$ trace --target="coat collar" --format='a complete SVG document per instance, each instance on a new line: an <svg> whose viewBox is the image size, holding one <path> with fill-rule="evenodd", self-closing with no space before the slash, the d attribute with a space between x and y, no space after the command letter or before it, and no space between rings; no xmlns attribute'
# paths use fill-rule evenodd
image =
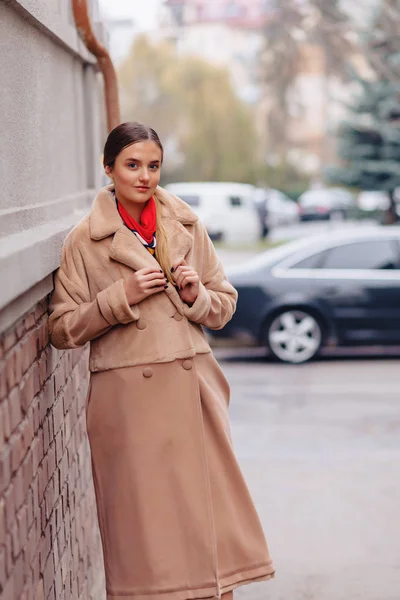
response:
<svg viewBox="0 0 400 600"><path fill-rule="evenodd" d="M90 226L90 235L93 240L101 240L115 233L118 229L122 227L123 223L116 207L113 192L113 183L101 189L94 201L91 213L89 218ZM162 214L165 219L175 220L184 225L194 224L198 219L197 215L190 209L186 203L168 192L161 187L157 187L155 195L162 205Z"/></svg>
<svg viewBox="0 0 400 600"><path fill-rule="evenodd" d="M151 266L159 266L156 260L148 251L134 234L125 226L117 210L113 193L113 184L103 188L96 197L89 218L90 235L92 239L98 241L113 235L113 239L109 250L110 258L136 270ZM160 187L156 191L156 196L160 201L162 208L163 222L168 239L171 267L177 265L187 256L193 245L193 237L184 225L194 224L198 219L186 203ZM165 291L179 312L183 315L183 304L178 293L174 287L170 286Z"/></svg>

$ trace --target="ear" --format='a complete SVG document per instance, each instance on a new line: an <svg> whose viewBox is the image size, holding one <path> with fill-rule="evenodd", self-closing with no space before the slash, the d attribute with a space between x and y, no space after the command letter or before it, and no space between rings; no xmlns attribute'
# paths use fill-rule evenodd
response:
<svg viewBox="0 0 400 600"><path fill-rule="evenodd" d="M113 174L113 169L109 166L107 165L105 168L105 173L113 182L113 177L112 172Z"/></svg>

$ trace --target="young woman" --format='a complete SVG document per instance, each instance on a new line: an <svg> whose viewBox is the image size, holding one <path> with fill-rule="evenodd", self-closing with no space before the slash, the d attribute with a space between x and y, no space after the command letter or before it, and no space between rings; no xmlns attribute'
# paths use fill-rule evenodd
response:
<svg viewBox="0 0 400 600"><path fill-rule="evenodd" d="M108 600L151 600L232 599L232 590L242 584L272 578L274 569L255 509L232 449L228 418L229 386L212 353L201 326L219 330L229 321L235 309L237 294L226 278L205 229L187 204L158 187L163 156L162 144L154 130L139 123L123 123L111 132L104 147L104 169L113 183L99 191L90 214L73 229L66 239L50 305L50 337L56 348L76 348L90 342L90 381L86 412L99 523L103 549Z"/></svg>

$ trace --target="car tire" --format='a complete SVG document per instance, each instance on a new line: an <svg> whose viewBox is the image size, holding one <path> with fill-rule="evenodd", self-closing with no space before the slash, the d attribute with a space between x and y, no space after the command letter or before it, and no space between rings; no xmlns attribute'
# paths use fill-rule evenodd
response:
<svg viewBox="0 0 400 600"><path fill-rule="evenodd" d="M321 348L323 341L323 327L321 321L312 312L302 308L291 308L289 307L274 314L272 318L268 321L266 328L266 343L268 348L274 359L291 364L299 364L307 362L311 360L317 356Z"/></svg>

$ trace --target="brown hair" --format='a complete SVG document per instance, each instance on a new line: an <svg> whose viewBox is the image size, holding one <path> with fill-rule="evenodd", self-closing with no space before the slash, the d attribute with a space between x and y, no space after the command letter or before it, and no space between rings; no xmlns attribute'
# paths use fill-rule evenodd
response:
<svg viewBox="0 0 400 600"><path fill-rule="evenodd" d="M158 135L155 130L148 126L139 122L126 122L119 125L111 131L105 143L103 157L103 165L113 168L117 157L124 148L133 144L148 140L152 141L160 148L163 160L164 149ZM159 263L170 282L174 284L170 271L171 267L170 263L167 236L165 229L162 222L160 201L155 197L157 212L157 226L156 237L157 241L156 252L156 256Z"/></svg>

